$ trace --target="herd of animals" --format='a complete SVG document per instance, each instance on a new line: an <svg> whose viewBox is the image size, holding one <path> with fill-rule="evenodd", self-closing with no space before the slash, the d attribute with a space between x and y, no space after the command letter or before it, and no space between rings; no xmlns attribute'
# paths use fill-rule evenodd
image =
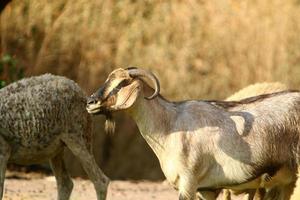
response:
<svg viewBox="0 0 300 200"><path fill-rule="evenodd" d="M225 100L190 100L178 102L171 102L160 95L160 84L158 79L152 72L139 68L132 67L125 69L120 68L111 72L103 85L88 98L80 87L73 81L64 77L48 74L23 79L4 87L0 91L0 200L2 197L7 163L30 164L49 161L56 180L58 192L58 200L69 200L73 185L72 180L68 174L63 159L64 148L68 148L80 161L89 178L93 182L97 195L97 200L105 200L108 186L109 180L96 163L91 151L93 137L91 129L92 125L91 116L101 114L106 116L108 128L112 129L113 120L112 113L121 111L131 116L136 123L142 135L157 156L162 170L167 180L179 193L179 200L215 200L222 192L224 200L230 200L232 195L243 193L246 200L300 200L300 181L297 177L300 164L300 91L290 90L284 85L279 83L265 83L252 85L242 90Z"/></svg>

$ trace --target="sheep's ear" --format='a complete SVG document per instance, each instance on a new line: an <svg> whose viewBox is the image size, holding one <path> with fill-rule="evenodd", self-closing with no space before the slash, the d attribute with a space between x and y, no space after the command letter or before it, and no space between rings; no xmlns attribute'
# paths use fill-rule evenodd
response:
<svg viewBox="0 0 300 200"><path fill-rule="evenodd" d="M140 87L137 83L133 83L131 84L121 88L119 92L117 93L116 98L115 105L112 107L117 110L126 109L132 106L136 100L140 92Z"/></svg>

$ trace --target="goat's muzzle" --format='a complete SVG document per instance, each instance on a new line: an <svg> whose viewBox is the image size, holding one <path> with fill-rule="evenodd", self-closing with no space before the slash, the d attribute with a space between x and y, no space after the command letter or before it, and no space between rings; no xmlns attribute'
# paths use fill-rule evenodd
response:
<svg viewBox="0 0 300 200"><path fill-rule="evenodd" d="M87 103L86 108L88 112L89 113L95 115L101 114L105 115L106 119L105 124L105 131L108 133L114 133L115 129L115 122L114 120L111 112L102 107L101 106L101 101L100 101L96 98L92 96L87 98Z"/></svg>
<svg viewBox="0 0 300 200"><path fill-rule="evenodd" d="M87 100L86 111L87 109L88 113L96 115L97 114L104 114L103 112L103 108L101 108L101 101L100 101L96 98L92 96L90 97L88 97Z"/></svg>

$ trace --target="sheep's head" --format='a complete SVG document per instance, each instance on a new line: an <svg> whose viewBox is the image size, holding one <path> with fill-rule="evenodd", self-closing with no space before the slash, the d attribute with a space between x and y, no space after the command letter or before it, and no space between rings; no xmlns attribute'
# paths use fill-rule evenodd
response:
<svg viewBox="0 0 300 200"><path fill-rule="evenodd" d="M112 112L126 109L130 107L134 104L140 93L142 86L142 80L146 78L152 81L155 87L154 92L151 96L145 98L149 100L153 99L159 94L160 88L158 79L150 72L142 69L132 67L125 69L120 68L113 71L108 77L104 84L94 93L88 98L87 105L87 111L92 114L102 114L106 115L107 119L111 119L111 114Z"/></svg>

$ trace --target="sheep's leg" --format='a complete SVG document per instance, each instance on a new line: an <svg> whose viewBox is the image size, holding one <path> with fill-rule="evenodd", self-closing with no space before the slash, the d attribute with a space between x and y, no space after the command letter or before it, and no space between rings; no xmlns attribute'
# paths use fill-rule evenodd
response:
<svg viewBox="0 0 300 200"><path fill-rule="evenodd" d="M97 194L97 199L100 200L105 200L106 198L107 190L109 182L108 178L97 165L95 160L93 156L88 150L84 141L76 135L73 135L69 134L62 138L65 143L72 152L80 161L83 167L89 178L93 183Z"/></svg>
<svg viewBox="0 0 300 200"><path fill-rule="evenodd" d="M0 199L2 199L3 195L4 186L5 174L8 160L11 152L10 151L10 147L4 139L0 136Z"/></svg>
<svg viewBox="0 0 300 200"><path fill-rule="evenodd" d="M73 187L73 183L66 169L63 159L63 151L50 160L51 167L56 179L56 182L58 190L58 200L68 200L70 197Z"/></svg>

